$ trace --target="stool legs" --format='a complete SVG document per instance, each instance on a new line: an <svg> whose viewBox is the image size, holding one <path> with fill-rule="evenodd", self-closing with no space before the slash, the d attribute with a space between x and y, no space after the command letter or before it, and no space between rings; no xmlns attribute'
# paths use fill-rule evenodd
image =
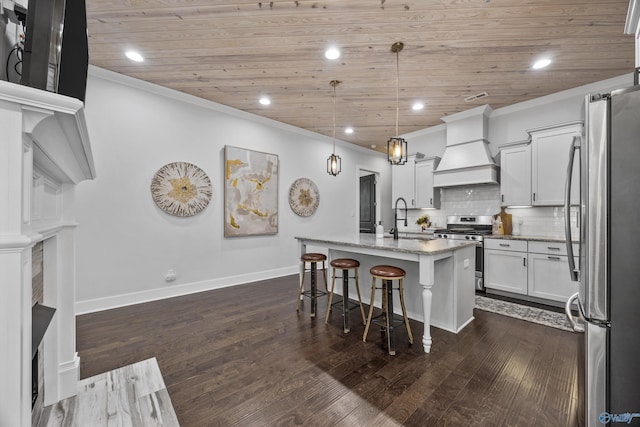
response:
<svg viewBox="0 0 640 427"><path fill-rule="evenodd" d="M410 344L413 344L413 338L408 318L405 306L404 295L403 284L403 280L405 279L400 279L399 282L399 287L400 299L403 315L406 328L407 331Z"/></svg>
<svg viewBox="0 0 640 427"><path fill-rule="evenodd" d="M355 273L356 290L357 292L360 310L364 326L366 323L366 319L361 297L359 286L359 280L358 271L356 268Z"/></svg>
<svg viewBox="0 0 640 427"><path fill-rule="evenodd" d="M302 264L302 272L299 289L296 307L296 311L299 311L299 308L300 302L303 298L302 291L303 293L304 283L304 279L306 268L306 264L304 261Z"/></svg>
<svg viewBox="0 0 640 427"><path fill-rule="evenodd" d="M310 282L311 291L308 293L311 300L311 317L315 317L317 310L317 266L318 262L310 262ZM304 286L304 281L306 269L306 262L302 261L302 272L299 289L296 307L296 311L299 311L300 302L303 298ZM325 286L325 289L328 293L328 283L326 273L326 265L324 261L322 261L322 268Z"/></svg>
<svg viewBox="0 0 640 427"><path fill-rule="evenodd" d="M343 289L342 301L343 311L343 328L345 333L350 333L350 317L349 296L349 273L350 269L342 269ZM325 323L328 323L329 314L332 308L332 304L335 287L336 272L337 268L333 267L332 272L331 288L329 291L329 296L326 315L325 318ZM366 324L366 320L359 287L359 282L358 269L354 268L354 274L355 284L358 297L358 302L362 318L363 324Z"/></svg>
<svg viewBox="0 0 640 427"><path fill-rule="evenodd" d="M390 355L395 355L395 335L392 280L382 279L381 312L379 317L379 321L381 325L381 337ZM413 345L413 338L405 306L403 284L403 278L398 278L399 282L398 288L404 323L408 334L409 342ZM376 287L376 277L373 276L372 281L371 298L367 320L363 337L363 341L366 342L369 329L372 322Z"/></svg>
<svg viewBox="0 0 640 427"><path fill-rule="evenodd" d="M332 305L334 290L336 274L336 269L334 268L333 267L332 272L331 289L328 291L329 295L327 309L325 317L325 323L328 323L328 320Z"/></svg>
<svg viewBox="0 0 640 427"><path fill-rule="evenodd" d="M394 317L393 310L393 287L391 282L387 280L383 280L383 295L386 294L385 308L384 312L385 322L386 341L388 353L391 355L395 355L395 333L393 321Z"/></svg>
<svg viewBox="0 0 640 427"><path fill-rule="evenodd" d="M372 317L373 313L374 303L376 284L376 279L377 278L373 277L372 282L371 295L371 299L369 307L369 311L363 336L363 342L366 342L366 340L371 322Z"/></svg>

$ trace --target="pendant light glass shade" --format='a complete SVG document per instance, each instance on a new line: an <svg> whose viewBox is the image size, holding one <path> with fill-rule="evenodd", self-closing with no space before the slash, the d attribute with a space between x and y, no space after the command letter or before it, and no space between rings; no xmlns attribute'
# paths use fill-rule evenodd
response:
<svg viewBox="0 0 640 427"><path fill-rule="evenodd" d="M327 160L327 173L328 173L333 176L337 176L341 171L341 158L334 153L332 154L331 154Z"/></svg>
<svg viewBox="0 0 640 427"><path fill-rule="evenodd" d="M335 154L335 138L336 126L335 122L336 110L336 86L341 82L337 80L333 80L329 83L333 88L333 151L327 160L327 173L333 176L337 176L341 171L341 158Z"/></svg>
<svg viewBox="0 0 640 427"><path fill-rule="evenodd" d="M407 142L405 139L397 137L393 137L388 140L387 146L388 152L388 158L389 162L393 165L404 165L407 161Z"/></svg>
<svg viewBox="0 0 640 427"><path fill-rule="evenodd" d="M389 163L393 165L403 165L407 162L408 156L408 148L406 140L398 136L399 132L398 130L399 126L399 52L403 50L404 44L401 42L397 42L392 45L391 50L392 52L396 53L396 130L396 136L389 139L387 143L388 159Z"/></svg>

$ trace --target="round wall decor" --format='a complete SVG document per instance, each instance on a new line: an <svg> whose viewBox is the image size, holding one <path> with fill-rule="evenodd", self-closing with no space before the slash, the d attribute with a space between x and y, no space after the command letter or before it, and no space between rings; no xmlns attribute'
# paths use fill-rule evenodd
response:
<svg viewBox="0 0 640 427"><path fill-rule="evenodd" d="M151 183L151 193L154 201L160 209L171 215L182 217L187 217L195 215L205 209L212 197L212 187L210 179L204 171L194 164L183 162L173 162L165 165L156 172Z"/></svg>
<svg viewBox="0 0 640 427"><path fill-rule="evenodd" d="M303 217L307 217L315 213L319 205L319 192L317 187L314 182L306 178L300 178L293 182L289 190L289 204L294 213Z"/></svg>

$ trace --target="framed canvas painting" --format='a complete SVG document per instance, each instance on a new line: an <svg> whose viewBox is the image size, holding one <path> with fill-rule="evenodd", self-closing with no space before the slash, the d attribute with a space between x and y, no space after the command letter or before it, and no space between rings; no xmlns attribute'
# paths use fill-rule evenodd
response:
<svg viewBox="0 0 640 427"><path fill-rule="evenodd" d="M276 234L278 230L278 159L277 155L225 145L224 157L224 237L231 237Z"/></svg>

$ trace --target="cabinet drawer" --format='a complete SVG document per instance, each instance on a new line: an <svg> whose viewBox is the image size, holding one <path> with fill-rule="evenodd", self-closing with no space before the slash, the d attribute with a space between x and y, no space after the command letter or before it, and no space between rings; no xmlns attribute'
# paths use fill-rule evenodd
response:
<svg viewBox="0 0 640 427"><path fill-rule="evenodd" d="M567 256L567 250L565 242L549 242L533 241L529 241L528 246L528 252L542 254L550 255ZM578 244L574 243L573 246L574 255L578 255Z"/></svg>
<svg viewBox="0 0 640 427"><path fill-rule="evenodd" d="M525 240L496 239L487 238L484 241L484 245L485 249L504 250L523 252L527 252L527 241Z"/></svg>

